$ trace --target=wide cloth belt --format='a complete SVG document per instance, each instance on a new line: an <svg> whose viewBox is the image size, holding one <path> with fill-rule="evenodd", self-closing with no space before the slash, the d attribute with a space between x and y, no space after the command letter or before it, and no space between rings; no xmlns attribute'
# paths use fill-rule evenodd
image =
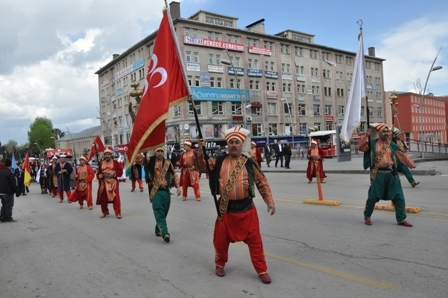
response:
<svg viewBox="0 0 448 298"><path fill-rule="evenodd" d="M378 169L378 173L388 173L392 172L392 168L388 167L379 167Z"/></svg>
<svg viewBox="0 0 448 298"><path fill-rule="evenodd" d="M229 200L227 211L228 212L235 213L239 213L247 211L251 209L252 209L253 204L253 200L252 197L249 196L249 197L239 200Z"/></svg>

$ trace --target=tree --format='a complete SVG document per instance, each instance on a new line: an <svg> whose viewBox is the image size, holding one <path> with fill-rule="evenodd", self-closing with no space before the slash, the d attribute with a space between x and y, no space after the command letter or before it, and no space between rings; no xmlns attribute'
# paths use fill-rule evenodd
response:
<svg viewBox="0 0 448 298"><path fill-rule="evenodd" d="M54 130L53 125L51 120L45 117L36 117L35 121L30 125L30 129L28 132L28 140L29 144L28 145L31 152L34 153L38 152L47 148L55 148L55 138L53 132Z"/></svg>

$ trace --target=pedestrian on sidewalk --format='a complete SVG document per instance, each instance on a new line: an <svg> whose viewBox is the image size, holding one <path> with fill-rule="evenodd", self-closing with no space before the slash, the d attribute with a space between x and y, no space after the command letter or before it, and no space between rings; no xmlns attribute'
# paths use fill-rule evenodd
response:
<svg viewBox="0 0 448 298"><path fill-rule="evenodd" d="M415 168L415 164L409 156L396 144L391 141L391 132L389 128L386 124L378 123L370 125L374 128L372 132L369 128L359 142L359 150L364 153L364 169L370 168L370 176L371 184L369 188L368 195L364 212L364 221L366 225L372 225L371 217L376 203L382 200L391 200L395 207L396 219L398 225L412 227L413 225L406 221L406 215L405 200L398 174L402 169L403 165L413 168ZM369 135L371 140L369 145Z"/></svg>
<svg viewBox="0 0 448 298"><path fill-rule="evenodd" d="M2 206L0 210L0 222L13 222L17 221L13 219L12 215L14 203L14 194L18 198L21 194L15 175L11 172L12 161L9 159L5 159L4 164L4 168L0 172L0 197Z"/></svg>
<svg viewBox="0 0 448 298"><path fill-rule="evenodd" d="M265 156L267 166L270 167L270 163L272 159L272 150L269 143L267 143L264 148L264 158Z"/></svg>
<svg viewBox="0 0 448 298"><path fill-rule="evenodd" d="M283 148L284 155L285 159L285 169L290 169L290 164L292 153L290 142L286 142L286 143Z"/></svg>

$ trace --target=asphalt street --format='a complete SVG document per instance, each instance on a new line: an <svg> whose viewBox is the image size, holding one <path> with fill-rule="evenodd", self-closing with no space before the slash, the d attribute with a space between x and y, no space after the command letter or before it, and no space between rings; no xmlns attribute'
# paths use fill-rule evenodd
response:
<svg viewBox="0 0 448 298"><path fill-rule="evenodd" d="M448 186L448 161L419 163L419 167L434 170L437 175L415 175L420 184L414 189L402 178L403 188L408 206L417 206L422 210L416 214L408 214L408 221L414 224L413 228L397 226L393 211L374 211L372 218L373 226L365 226L362 213L369 183L368 174L351 174L348 170L363 165L360 158L343 165L334 160L325 160L329 173L322 190L324 200L340 200L340 206L323 206L302 203L307 198L317 198L317 183L308 184L305 175L299 167L306 167L306 161L296 160L292 162L290 171L274 167L266 168L266 175L272 188L276 204L276 214L269 217L264 203L258 195L255 201L259 214L266 258L273 282L269 285L262 284L252 267L246 245L242 242L231 245L225 277L217 277L214 272L214 252L212 241L216 211L213 200L207 187L208 180L202 177L201 184L202 202L196 202L190 189L187 201L181 201L180 197L173 196L168 221L172 241L167 244L154 235L154 220L147 192L130 192L130 181L121 184L123 220L112 216L101 219L100 206L94 206L94 210L79 209L77 203L58 203L58 199L40 193L39 185L32 183L28 196L16 198L14 210L15 223L0 223L0 297L7 297L345 297L448 297L448 239L446 235L448 224L447 190ZM330 172L335 171L345 167L346 173Z"/></svg>

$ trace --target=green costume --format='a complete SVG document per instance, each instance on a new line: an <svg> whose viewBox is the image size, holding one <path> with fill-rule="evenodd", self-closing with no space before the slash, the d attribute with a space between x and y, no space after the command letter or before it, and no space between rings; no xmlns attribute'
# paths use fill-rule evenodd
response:
<svg viewBox="0 0 448 298"><path fill-rule="evenodd" d="M169 163L167 171L165 175L165 181L169 184L158 186L157 190L152 198L150 196L150 201L152 204L153 211L156 222L155 231L156 236L161 236L167 242L169 242L170 235L168 231L167 223L166 219L169 211L171 200L170 187L174 187L174 180L175 176L174 169L170 161L166 159L162 159L162 170L167 162ZM148 189L151 196L151 191L159 177L155 175L156 158L151 158L148 164L144 166L146 183L148 184Z"/></svg>
<svg viewBox="0 0 448 298"><path fill-rule="evenodd" d="M376 203L382 200L391 200L395 206L396 218L398 223L404 222L406 220L405 201L398 172L403 172L404 167L408 168L399 159L396 154L396 151L403 151L395 143L391 142L389 146L394 164L390 172L379 171L372 181L368 193L368 197L364 212L364 218L369 219L373 212ZM375 157L378 153L376 151L377 139L370 141L370 150L364 153L364 169L370 168L371 172L375 161Z"/></svg>

